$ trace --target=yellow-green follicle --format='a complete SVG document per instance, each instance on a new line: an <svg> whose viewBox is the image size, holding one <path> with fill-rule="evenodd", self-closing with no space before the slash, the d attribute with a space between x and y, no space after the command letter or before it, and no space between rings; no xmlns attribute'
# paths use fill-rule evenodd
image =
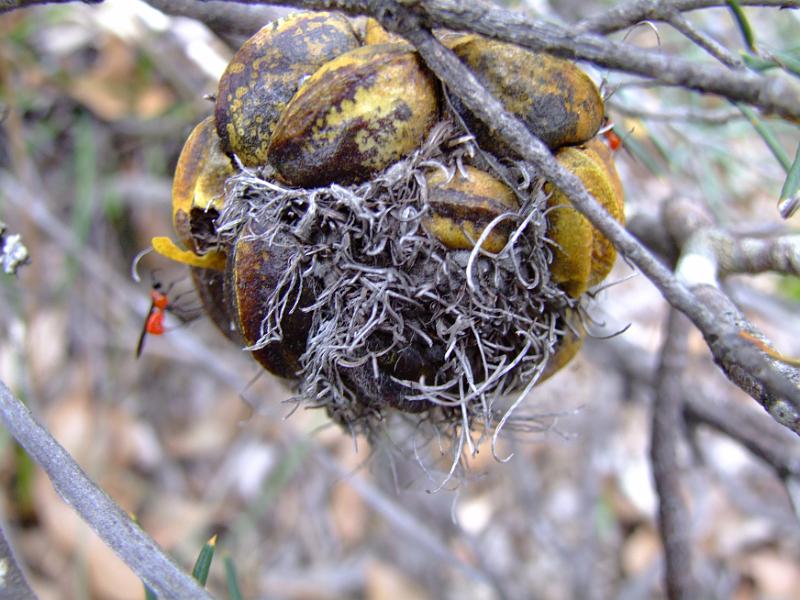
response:
<svg viewBox="0 0 800 600"><path fill-rule="evenodd" d="M594 136L603 122L604 112L603 102L598 89L587 75L572 62L543 53L532 52L515 45L492 40L475 35L447 38L445 42L497 99L499 99L507 110L522 120L533 134L539 137L553 150L564 145L582 143ZM455 98L454 105L483 149L501 156L509 156L511 152L497 137L491 127L484 124Z"/></svg>
<svg viewBox="0 0 800 600"><path fill-rule="evenodd" d="M287 106L274 130L268 153L270 162L284 181L301 186L325 185L333 181L342 184L358 181L398 160L419 146L436 120L438 109L437 91L433 77L422 65L419 57L404 44L362 46L329 62L307 79Z"/></svg>
<svg viewBox="0 0 800 600"><path fill-rule="evenodd" d="M516 197L510 188L487 173L472 167L465 167L465 173L456 172L450 180L441 170L434 171L426 177L428 188L428 202L432 214L423 220L423 224L429 232L450 249L472 249L488 224L497 217L505 213L517 211L519 207ZM480 248L488 252L497 253L504 248L508 240L508 228L506 223L495 227L486 237Z"/></svg>
<svg viewBox="0 0 800 600"><path fill-rule="evenodd" d="M182 149L175 171L172 190L172 203L173 225L180 240L186 247L194 251L198 249L201 242L192 238L192 217L199 213L205 213L211 209L220 211L224 202L224 182L235 172L230 161L221 151L219 139L216 132L213 117L208 117L195 127Z"/></svg>
<svg viewBox="0 0 800 600"><path fill-rule="evenodd" d="M239 49L221 79L215 112L218 130L225 150L236 154L245 166L260 166L266 164L266 154L272 132L283 110L303 80L331 59L358 46L359 42L346 17L335 13L297 13L263 28Z"/></svg>
<svg viewBox="0 0 800 600"><path fill-rule="evenodd" d="M616 251L611 243L589 223L585 217L573 208L569 200L561 191L548 184L544 188L552 194L548 201L548 235L555 244L554 257L550 267L551 278L573 297L578 297L589 288L598 284L608 275L616 259ZM585 147L564 147L555 155L559 162L567 169L579 177L587 191L619 222L624 222L623 198L619 196L614 181L616 171L599 157L596 151Z"/></svg>

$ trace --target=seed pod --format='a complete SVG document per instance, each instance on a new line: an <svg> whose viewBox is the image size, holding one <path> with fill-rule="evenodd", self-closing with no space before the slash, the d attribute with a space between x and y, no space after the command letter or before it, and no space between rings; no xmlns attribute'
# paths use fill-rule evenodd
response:
<svg viewBox="0 0 800 600"><path fill-rule="evenodd" d="M423 224L430 233L450 249L471 249L489 223L498 216L506 212L518 210L519 206L516 197L511 189L484 171L471 167L466 167L467 178L457 171L450 181L441 170L432 171L426 178L428 187L428 202L433 215L424 219ZM492 229L481 247L488 252L496 253L501 251L507 243L509 231L508 223L501 223Z"/></svg>
<svg viewBox="0 0 800 600"><path fill-rule="evenodd" d="M204 311L221 332L229 339L237 344L242 345L243 341L229 312L227 302L225 301L224 286L225 275L223 271L210 269L190 268L192 280Z"/></svg>
<svg viewBox="0 0 800 600"><path fill-rule="evenodd" d="M398 43L403 43L406 41L400 36L386 31L376 19L370 17L366 21L365 28L364 43L368 45L373 44Z"/></svg>
<svg viewBox="0 0 800 600"><path fill-rule="evenodd" d="M214 239L213 222L218 215L224 201L224 186L226 179L235 173L228 157L221 151L213 117L207 117L193 129L182 150L175 171L172 189L172 203L173 225L179 240L188 248L197 254L205 252Z"/></svg>
<svg viewBox="0 0 800 600"><path fill-rule="evenodd" d="M247 345L255 345L264 333L265 311L282 275L287 268L288 250L277 243L272 245L260 238L250 240L239 240L230 254L228 261L226 288L225 294L229 305L228 312L232 315L238 330ZM287 300L287 308L280 322L283 339L267 343L264 347L252 352L255 359L266 369L276 375L286 378L297 378L300 367L300 357L305 352L308 335L313 316L301 309L312 304L314 296L314 286L312 281L305 281L299 299L293 297Z"/></svg>
<svg viewBox="0 0 800 600"><path fill-rule="evenodd" d="M243 44L233 57L220 81L215 110L218 131L225 151L235 153L245 166L265 166L270 137L282 112L304 79L333 58L358 46L359 42L347 18L337 13L320 12L316 13L296 13L267 25Z"/></svg>
<svg viewBox="0 0 800 600"><path fill-rule="evenodd" d="M443 365L445 348L438 346L429 346L420 340L416 340L388 352L382 353L377 360L379 368L376 374L370 363L347 370L346 376L351 382L360 403L368 408L372 404L385 404L406 413L419 413L432 407L431 403L424 399L410 399L418 394L414 389L398 380L415 381L423 380L429 385L434 384L437 371ZM379 334L373 335L368 345L376 350L388 346L390 340Z"/></svg>
<svg viewBox="0 0 800 600"><path fill-rule="evenodd" d="M617 212L611 212L619 222L623 222L624 218L624 189L614 161L614 154L611 148L598 137L594 137L583 145L591 158L605 169L614 190L616 196L620 201L614 205Z"/></svg>
<svg viewBox="0 0 800 600"><path fill-rule="evenodd" d="M322 186L330 183L349 184L365 179L411 152L420 145L437 118L437 91L435 79L422 63L418 55L403 44L380 44L360 47L334 59L324 65L305 82L283 112L275 128L268 151L269 161L275 168L280 178L291 184L306 187Z"/></svg>
<svg viewBox="0 0 800 600"><path fill-rule="evenodd" d="M474 35L444 40L462 61L472 70L478 79L504 106L507 110L522 120L529 130L553 150L564 145L582 143L594 136L602 125L604 114L603 101L597 88L588 76L572 62L543 53L532 52L515 45L496 41ZM453 104L482 148L498 156L510 156L514 153L504 144L498 141L494 131L471 113L457 98L453 98Z"/></svg>
<svg viewBox="0 0 800 600"><path fill-rule="evenodd" d="M548 379L564 367L575 357L582 346L583 340L583 329L574 312L568 311L565 315L564 332L558 343L555 353L550 357L538 382L540 384Z"/></svg>
<svg viewBox="0 0 800 600"><path fill-rule="evenodd" d="M548 235L557 245L550 268L551 278L571 296L578 297L589 288L601 282L610 271L616 258L616 252L612 244L599 232L593 228L586 218L573 208L567 197L559 190L547 183L544 190L552 192L547 205L552 209L548 216ZM618 177L616 170L610 171L614 164L603 161L598 153L585 147L564 147L555 156L561 164L580 178L587 190L618 222L624 222L624 210L623 199L616 190L614 179Z"/></svg>

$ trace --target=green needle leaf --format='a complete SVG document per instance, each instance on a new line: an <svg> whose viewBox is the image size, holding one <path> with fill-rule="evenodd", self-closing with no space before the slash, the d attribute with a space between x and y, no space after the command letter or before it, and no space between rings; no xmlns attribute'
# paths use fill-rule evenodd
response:
<svg viewBox="0 0 800 600"><path fill-rule="evenodd" d="M752 52L756 53L755 40L753 31L745 14L738 0L727 0L727 3L731 10L747 46Z"/></svg>
<svg viewBox="0 0 800 600"><path fill-rule="evenodd" d="M791 217L800 207L800 144L798 146L795 157L783 186L781 192L778 208L781 215L784 219Z"/></svg>
<svg viewBox="0 0 800 600"><path fill-rule="evenodd" d="M202 549L197 559L192 572L193 577L202 585L204 586L207 580L213 558L217 540L217 536L216 534L209 539Z"/></svg>
<svg viewBox="0 0 800 600"><path fill-rule="evenodd" d="M767 145L775 157L787 173L788 173L792 164L788 155L777 140L772 132L759 117L756 112L749 107L741 103L735 103L735 105L748 120Z"/></svg>
<svg viewBox="0 0 800 600"><path fill-rule="evenodd" d="M237 581L237 577L235 567L230 556L226 555L224 558L224 564L229 600L243 600L243 597Z"/></svg>

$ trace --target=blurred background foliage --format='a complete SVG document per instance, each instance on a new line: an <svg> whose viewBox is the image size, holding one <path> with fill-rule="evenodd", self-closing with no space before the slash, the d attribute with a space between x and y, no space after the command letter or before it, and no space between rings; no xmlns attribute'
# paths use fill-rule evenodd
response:
<svg viewBox="0 0 800 600"><path fill-rule="evenodd" d="M202 318L183 327L175 320L164 337L148 339L142 359L134 360L134 349L147 309L150 280L175 282L176 292L191 290L185 272L150 255L142 264L143 281L137 285L129 276L132 259L154 236L168 234L171 173L190 128L212 110L207 99L234 49L195 19L168 17L140 0L110 0L96 7L73 5L21 10L0 17L0 218L24 237L34 260L15 278L0 275L0 378L30 405L90 475L187 569L213 532L236 566L244 597L299 598L659 598L662 566L647 452L650 388L608 367L614 352L634 353L653 365L666 307L655 290L621 261L614 273L619 283L603 293L594 309L600 334L632 326L620 339L591 342L574 364L532 393L523 411L538 416L538 428L503 435L498 455L516 454L508 464L495 462L487 446L467 461L468 473L432 495L445 476L450 458L435 445L419 449L422 470L402 428L375 448L332 426L320 411L291 410L288 391L227 342ZM708 206L723 225L738 233L769 234L787 230L774 208L786 173L753 125L726 101L671 88L652 87L633 77L589 68L609 97L610 115L624 144L617 161L627 189L629 217L649 213L675 195L689 196ZM800 528L784 490L768 469L727 438L699 430L683 456L701 578L709 597L791 599L800 587ZM142 585L62 502L43 475L4 432L0 432L0 481L4 487L3 514L40 598L143 598ZM784 353L800 356L798 279L763 275L731 280L729 290ZM692 377L702 398L760 412L715 369L698 334L692 338ZM792 50L800 30L797 12L747 8L760 43L776 51ZM713 60L667 26L640 26L612 37L635 46L655 47L702 62ZM690 19L730 48L743 49L739 31L727 10L693 12ZM548 18L574 21L587 13L586 2L532 0L505 4ZM790 157L798 144L797 128L771 118L760 121ZM221 596L226 586L221 561L214 561L208 588Z"/></svg>

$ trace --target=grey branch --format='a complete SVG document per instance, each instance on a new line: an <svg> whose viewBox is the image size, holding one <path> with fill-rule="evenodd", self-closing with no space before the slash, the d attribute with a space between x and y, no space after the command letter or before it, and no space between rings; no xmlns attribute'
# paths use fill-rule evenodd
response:
<svg viewBox="0 0 800 600"><path fill-rule="evenodd" d="M668 122L694 122L712 125L720 125L745 118L738 109L725 109L709 110L690 108L670 108L664 107L653 110L647 110L629 106L613 100L608 100L605 107L623 115L651 121Z"/></svg>
<svg viewBox="0 0 800 600"><path fill-rule="evenodd" d="M675 198L663 204L662 217L667 232L681 252L676 269L676 276L690 286L703 284L717 287L720 279L728 275L746 273L753 274L771 271L782 274L800 276L800 235L796 234L767 238L736 236L714 225L710 217L695 203L683 198Z"/></svg>
<svg viewBox="0 0 800 600"><path fill-rule="evenodd" d="M659 526L664 547L666 568L665 573L667 595L670 600L689 599L698 597L693 573L690 534L690 517L683 498L677 447L682 436L683 386L682 380L687 362L689 323L682 314L672 308L669 314L664 342L655 381L656 398L653 407L651 449L651 454L654 481L659 500Z"/></svg>
<svg viewBox="0 0 800 600"><path fill-rule="evenodd" d="M791 477L800 478L800 448L791 444L791 440L781 435L782 431L776 431L769 421L732 402L726 404L724 408L714 406L706 399L699 399L690 394L685 397L684 415L688 423L705 425L737 441L771 468L779 478L786 479Z"/></svg>
<svg viewBox="0 0 800 600"><path fill-rule="evenodd" d="M0 417L11 435L16 439L34 461L46 471L56 490L141 579L162 598L173 598L177 600L187 598L210 600L210 596L188 575L182 571L157 545L119 506L88 477L66 451L33 417L28 409L0 381Z"/></svg>
<svg viewBox="0 0 800 600"><path fill-rule="evenodd" d="M643 21L668 21L673 14L715 7L723 7L727 5L726 0L634 0L631 2L623 3L595 17L585 19L578 24L576 29L580 32L591 32L608 34L628 27ZM779 8L799 8L800 4L797 0L738 0L741 6L757 6Z"/></svg>
<svg viewBox="0 0 800 600"><path fill-rule="evenodd" d="M145 0L148 4L168 15L185 17L201 21L206 25L217 35L225 40L239 45L263 26L279 16L277 9L261 6L233 5L227 2L218 1L202 2L195 0Z"/></svg>
<svg viewBox="0 0 800 600"><path fill-rule="evenodd" d="M682 13L676 12L668 19L669 24L691 41L729 68L738 69L742 69L744 65L743 61L732 53L721 44L703 32L699 31Z"/></svg>
<svg viewBox="0 0 800 600"><path fill-rule="evenodd" d="M10 544L3 527L0 527L0 572L2 572L2 577L0 577L0 599L6 600L35 600L36 597L30 586Z"/></svg>
<svg viewBox="0 0 800 600"><path fill-rule="evenodd" d="M48 4L58 4L71 2L75 0L0 0L0 14L13 10L37 5ZM88 4L94 4L102 2L104 0L79 0Z"/></svg>

